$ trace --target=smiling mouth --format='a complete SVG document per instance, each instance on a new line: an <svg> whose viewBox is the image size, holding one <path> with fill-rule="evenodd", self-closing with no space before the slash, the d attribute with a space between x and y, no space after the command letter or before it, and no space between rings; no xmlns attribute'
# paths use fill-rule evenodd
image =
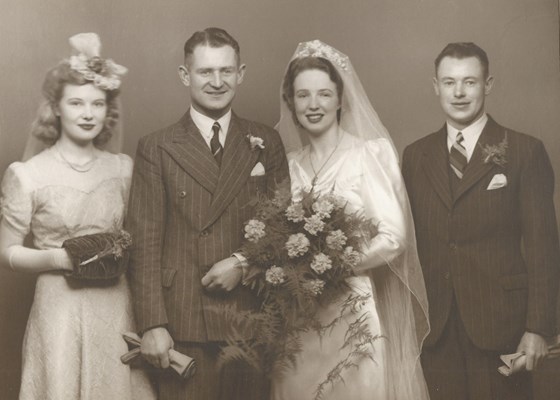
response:
<svg viewBox="0 0 560 400"><path fill-rule="evenodd" d="M321 121L323 117L323 114L307 114L306 117L309 122L313 123L317 123Z"/></svg>
<svg viewBox="0 0 560 400"><path fill-rule="evenodd" d="M228 92L226 91L218 91L214 92L206 92L209 96L218 97L223 95Z"/></svg>
<svg viewBox="0 0 560 400"><path fill-rule="evenodd" d="M80 127L84 130L90 131L91 130L95 128L95 124L79 124Z"/></svg>
<svg viewBox="0 0 560 400"><path fill-rule="evenodd" d="M461 108L469 105L471 103L467 102L463 102L459 103L456 102L451 104L455 107L459 107Z"/></svg>

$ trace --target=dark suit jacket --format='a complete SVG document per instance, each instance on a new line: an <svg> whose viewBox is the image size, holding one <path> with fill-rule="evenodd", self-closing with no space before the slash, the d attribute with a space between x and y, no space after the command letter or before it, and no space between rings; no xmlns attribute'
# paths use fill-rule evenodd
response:
<svg viewBox="0 0 560 400"><path fill-rule="evenodd" d="M550 162L542 142L530 136L515 132L500 126L490 117L453 198L450 185L446 127L408 146L403 154L403 173L411 203L415 223L419 254L428 293L431 333L424 344L434 345L445 326L454 295L461 319L471 340L479 348L498 351L515 349L524 331L529 331L547 336L555 333L555 307L558 288L560 256L555 212L553 204L554 177ZM502 167L492 162L484 162L482 148L487 145L496 145L504 139L507 131L508 146L506 152L507 163ZM507 186L493 190L486 190L495 174L503 174L507 179Z"/></svg>
<svg viewBox="0 0 560 400"><path fill-rule="evenodd" d="M253 216L254 208L251 202L258 192L272 194L276 184L289 177L284 149L277 132L263 125L239 118L233 113L225 144L221 170L187 111L178 123L144 137L140 140L136 155L126 227L133 235L133 248L130 261L129 274L135 307L135 312L139 330L166 324L174 340L200 342L224 340L226 332L224 316L208 308L227 304L236 305L242 309L254 306L255 297L247 288L240 285L229 294L210 294L205 292L200 282L205 273L218 261L231 256L241 246L244 234L244 223ZM262 138L265 149L251 148L247 134ZM253 168L259 161L265 168L265 176L250 176Z"/></svg>

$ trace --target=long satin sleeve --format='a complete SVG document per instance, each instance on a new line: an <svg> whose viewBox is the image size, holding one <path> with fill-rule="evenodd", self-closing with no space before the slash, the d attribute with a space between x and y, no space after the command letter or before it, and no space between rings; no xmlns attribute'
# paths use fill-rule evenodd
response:
<svg viewBox="0 0 560 400"><path fill-rule="evenodd" d="M406 203L406 192L396 156L389 142L384 139L365 142L361 159L362 167L360 194L363 204L365 217L372 219L377 228L377 234L364 250L364 257L362 263L357 269L361 271L387 264L396 257L401 254L406 246L407 234L406 223L403 208Z"/></svg>

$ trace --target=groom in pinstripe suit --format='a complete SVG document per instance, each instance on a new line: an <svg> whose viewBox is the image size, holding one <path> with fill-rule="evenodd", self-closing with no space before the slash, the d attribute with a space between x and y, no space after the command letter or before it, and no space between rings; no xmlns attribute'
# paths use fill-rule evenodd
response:
<svg viewBox="0 0 560 400"><path fill-rule="evenodd" d="M489 74L489 65L486 53L473 43L451 43L436 57L434 87L448 120L440 130L406 147L403 158L403 172L414 216L420 260L422 265L428 294L431 331L424 345L422 363L432 400L511 400L532 398L530 377L526 372L506 378L498 374L499 354L521 351L527 353L527 369L532 371L547 353L546 339L555 335L555 309L558 287L560 254L553 198L554 178L549 159L541 141L501 126L485 113L484 102L492 87L493 79Z"/></svg>
<svg viewBox="0 0 560 400"><path fill-rule="evenodd" d="M255 307L255 297L241 283L245 259L237 252L242 243L244 223L253 216L253 200L258 193L272 195L276 184L288 178L288 168L283 146L277 132L263 125L239 118L230 109L237 87L243 80L246 66L240 63L239 44L225 31L218 28L208 28L195 34L185 42L185 65L179 68L180 79L190 92L191 107L177 123L142 138L138 146L132 183L127 226L135 239L129 269L138 329L143 333L141 348L143 356L156 367L166 369L169 365L168 350L173 347L196 359L197 367L196 375L184 382L167 370L158 373L160 399L247 400L262 400L268 397L265 380L245 365L228 365L219 371L216 365L218 351L227 331L224 318L209 309L230 304L242 309Z"/></svg>

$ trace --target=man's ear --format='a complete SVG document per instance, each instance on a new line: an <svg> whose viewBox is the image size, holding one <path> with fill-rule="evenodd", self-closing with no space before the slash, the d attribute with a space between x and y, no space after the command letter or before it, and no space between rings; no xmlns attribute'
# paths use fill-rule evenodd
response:
<svg viewBox="0 0 560 400"><path fill-rule="evenodd" d="M237 84L241 84L243 81L246 69L246 65L245 64L241 64L238 69L237 74Z"/></svg>
<svg viewBox="0 0 560 400"><path fill-rule="evenodd" d="M183 65L182 65L178 67L178 72L180 79L185 86L189 87L190 85L190 75L187 67Z"/></svg>
<svg viewBox="0 0 560 400"><path fill-rule="evenodd" d="M439 96L440 95L439 90L438 82L437 77L433 77L432 80L434 91L437 96Z"/></svg>
<svg viewBox="0 0 560 400"><path fill-rule="evenodd" d="M493 86L494 81L494 77L490 75L487 79L486 77L485 86L485 95L489 95Z"/></svg>

